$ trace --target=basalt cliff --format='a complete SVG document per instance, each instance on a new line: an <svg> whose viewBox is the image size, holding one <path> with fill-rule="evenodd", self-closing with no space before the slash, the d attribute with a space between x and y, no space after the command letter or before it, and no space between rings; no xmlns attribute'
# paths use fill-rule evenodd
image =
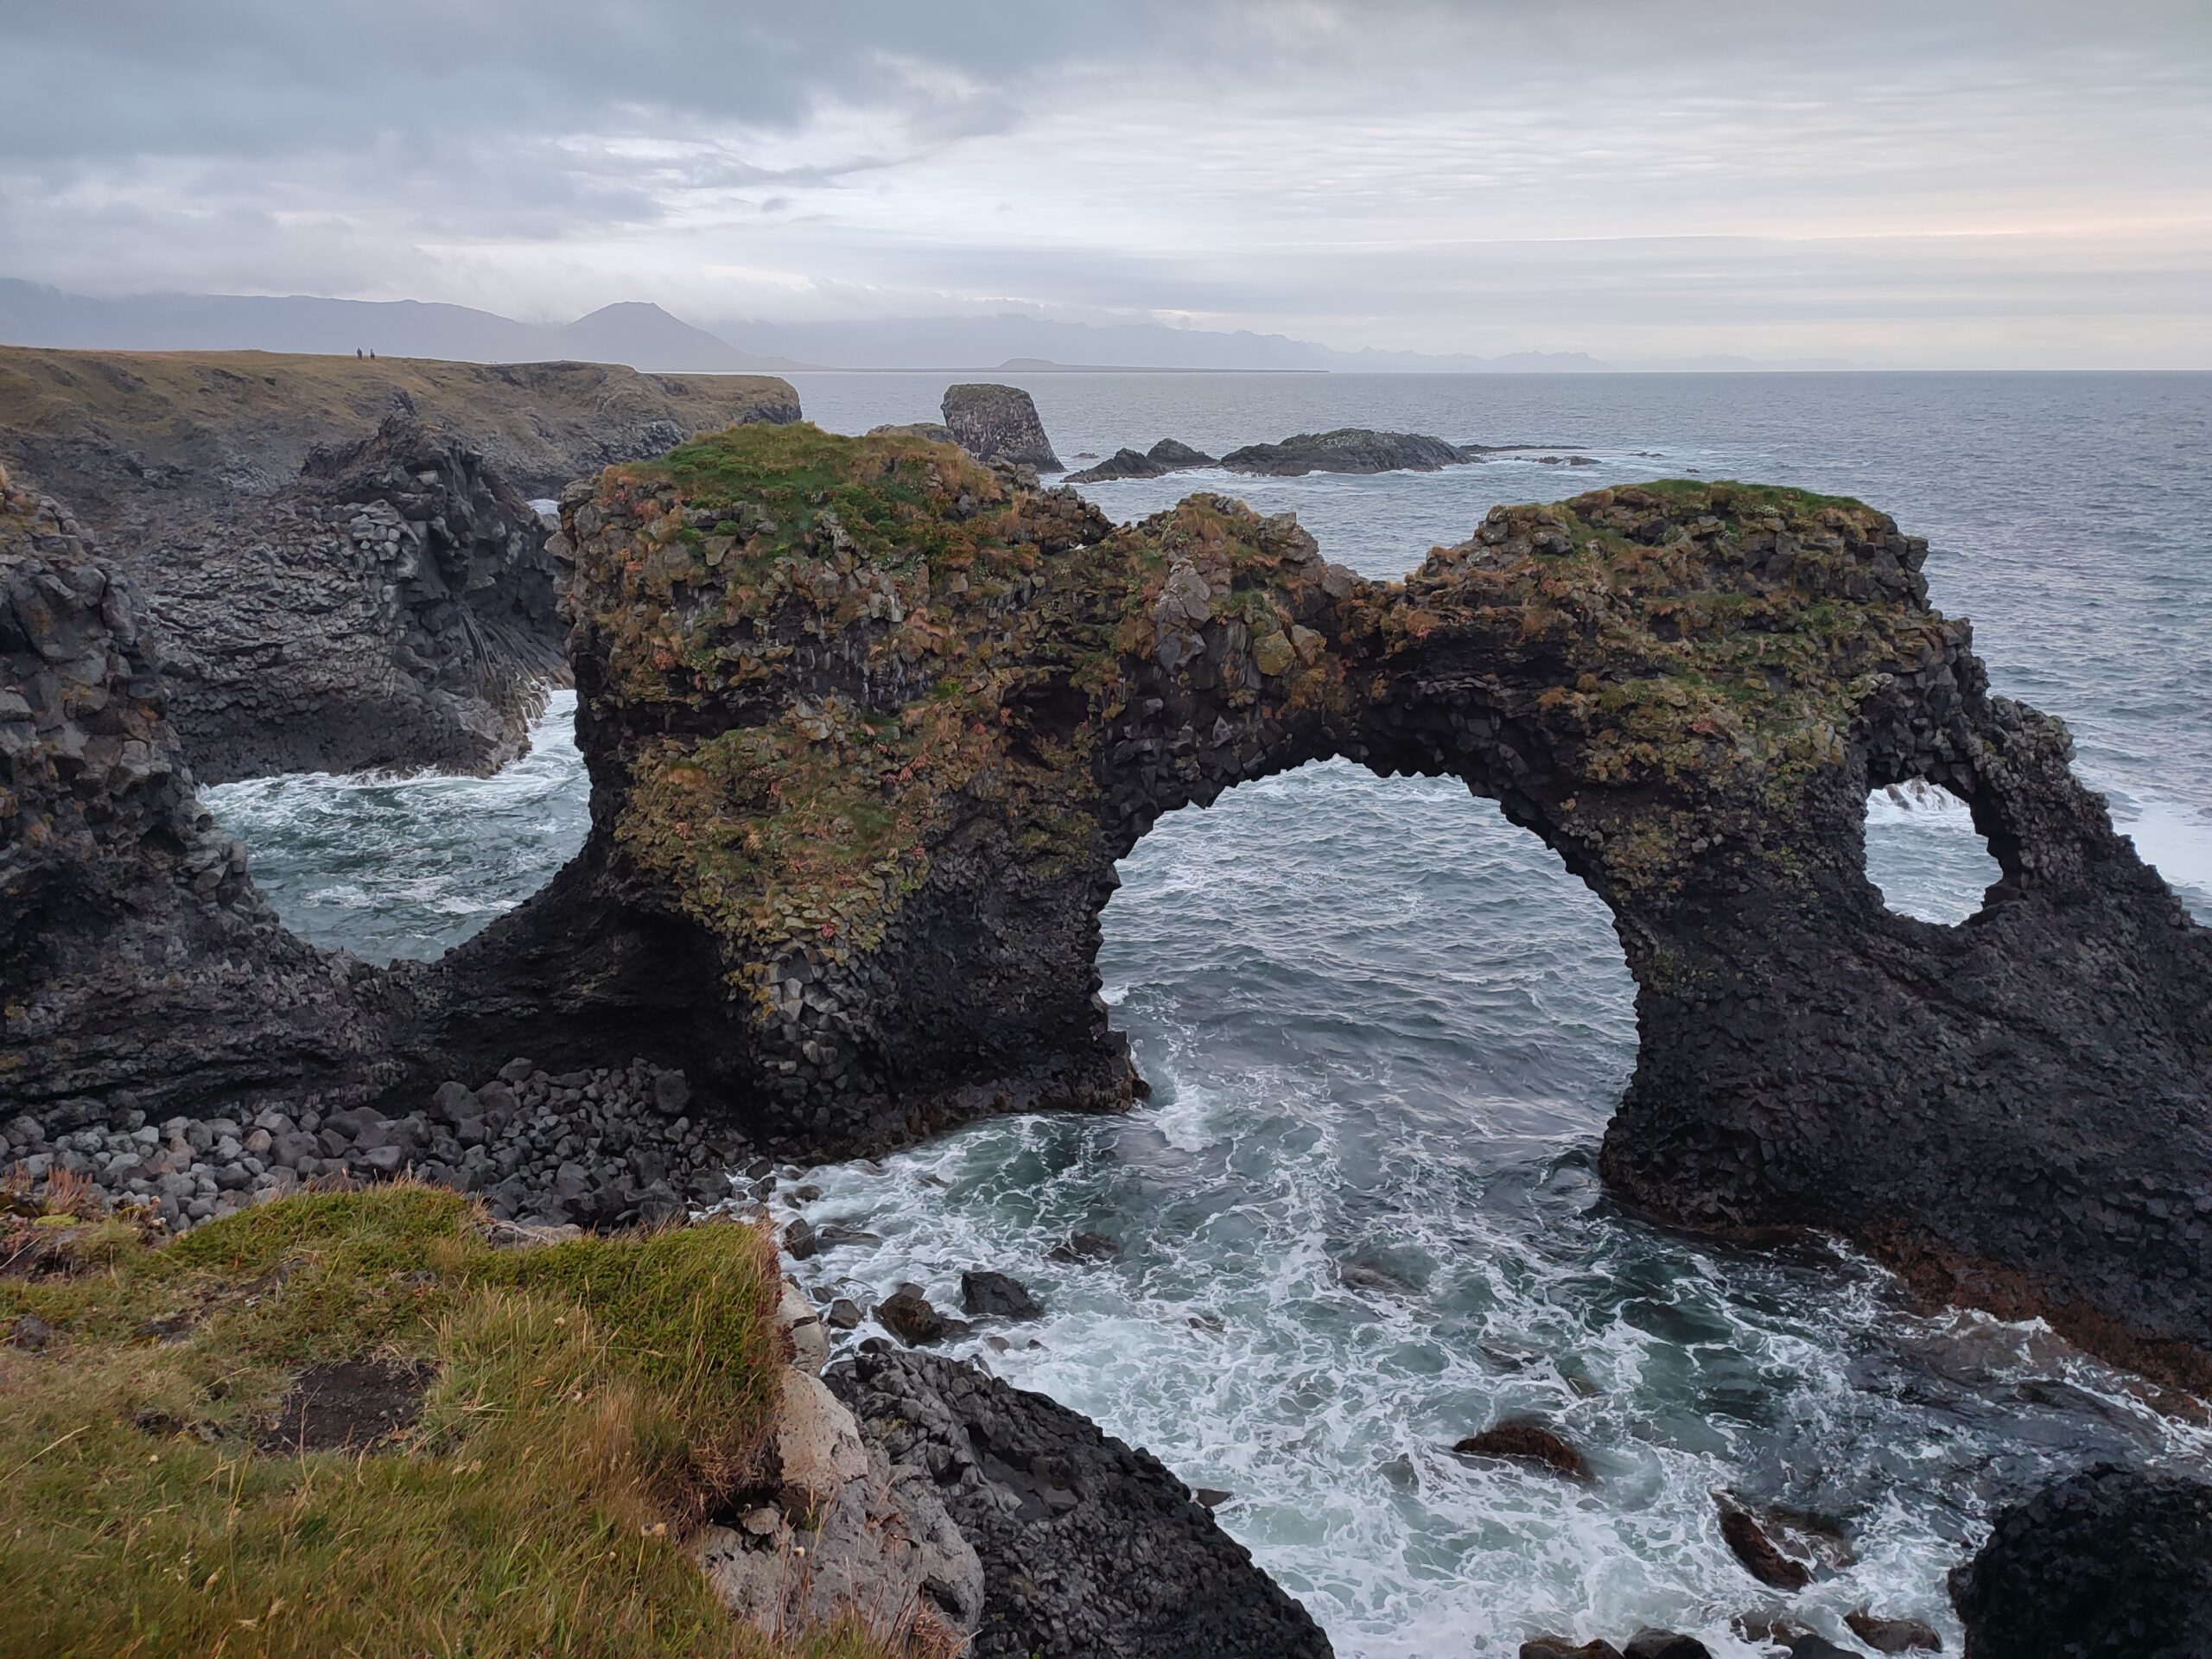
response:
<svg viewBox="0 0 2212 1659"><path fill-rule="evenodd" d="M1966 624L1927 607L1920 543L1857 502L1736 484L1659 484L1499 511L1398 583L1370 583L1328 562L1296 522L1205 495L1132 526L913 433L838 439L804 426L737 428L569 490L557 541L594 805L587 850L541 894L434 966L332 975L311 1020L297 997L257 995L250 962L160 1048L77 1065L68 1009L96 1005L118 1031L169 990L171 969L103 968L57 908L11 951L0 1077L16 1110L115 1088L177 1111L255 1087L411 1112L442 1077L476 1088L528 1055L584 1113L607 1098L586 1071L641 1061L681 1081L675 1121L770 1150L830 1154L889 1147L968 1116L1018 1107L1115 1107L1142 1088L1100 999L1094 959L1116 863L1163 813L1328 755L1391 773L1457 776L1541 839L1608 904L1638 991L1639 1060L1602 1151L1614 1192L1656 1217L1744 1236L1811 1227L1858 1240L1935 1295L2049 1316L2093 1346L2169 1377L2212 1376L2212 934L2196 925L2071 773L2059 723L1989 692ZM1889 912L1863 868L1868 791L1918 778L1967 800L2004 874L1970 921L1946 928ZM185 1063L236 1025L259 1042L219 1068Z"/></svg>
<svg viewBox="0 0 2212 1659"><path fill-rule="evenodd" d="M608 462L658 454L697 430L747 419L796 420L798 401L785 382L755 377L668 378L581 363L499 366L238 353L111 353L0 348L0 456L22 486L51 489L100 535L105 553L129 577L166 656L169 720L202 782L308 769L491 771L520 753L547 684L565 676L545 524L528 503Z"/></svg>

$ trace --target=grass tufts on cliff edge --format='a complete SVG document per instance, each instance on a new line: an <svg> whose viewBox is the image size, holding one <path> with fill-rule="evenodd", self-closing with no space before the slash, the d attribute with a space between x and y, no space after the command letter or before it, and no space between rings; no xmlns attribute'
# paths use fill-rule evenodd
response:
<svg viewBox="0 0 2212 1659"><path fill-rule="evenodd" d="M769 1417L778 1365L776 1251L765 1232L730 1224L504 1249L487 1241L482 1213L457 1194L404 1184L272 1203L156 1246L126 1222L16 1217L0 1228L0 1580L9 1586L0 1654L54 1656L725 1655L755 1659L874 1659L883 1650L854 1631L824 1631L772 1644L734 1626L683 1545L690 1526L751 1471ZM422 1387L412 1418L368 1447L299 1451L294 1381L306 1368L365 1360Z"/></svg>

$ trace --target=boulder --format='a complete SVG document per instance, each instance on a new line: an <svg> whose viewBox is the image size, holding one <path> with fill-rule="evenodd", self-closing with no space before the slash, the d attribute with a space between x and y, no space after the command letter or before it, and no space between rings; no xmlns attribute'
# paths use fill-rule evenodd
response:
<svg viewBox="0 0 2212 1659"><path fill-rule="evenodd" d="M1864 1607L1846 1613L1845 1621L1851 1631L1878 1653L1892 1655L1916 1651L1941 1652L1943 1644L1940 1636L1932 1626L1921 1620L1878 1617Z"/></svg>
<svg viewBox="0 0 2212 1659"><path fill-rule="evenodd" d="M1712 1659L1710 1649L1700 1640L1680 1633L1653 1628L1648 1628L1636 1633L1624 1650L1624 1659Z"/></svg>
<svg viewBox="0 0 2212 1659"><path fill-rule="evenodd" d="M1530 1465L1580 1481L1591 1480L1593 1473L1585 1456L1551 1427L1529 1420L1507 1421L1457 1442L1452 1448L1457 1455L1497 1458Z"/></svg>
<svg viewBox="0 0 2212 1659"><path fill-rule="evenodd" d="M2181 1475L2101 1465L2046 1488L1999 1514L1990 1536L1971 1561L1952 1574L1950 1597L1965 1628L1966 1659L2198 1659L2212 1651L2212 1485Z"/></svg>
<svg viewBox="0 0 2212 1659"><path fill-rule="evenodd" d="M969 1316L986 1316L1019 1321L1042 1319L1045 1311L1024 1283L1003 1274L988 1270L975 1270L962 1274L963 1308Z"/></svg>
<svg viewBox="0 0 2212 1659"><path fill-rule="evenodd" d="M1793 1592L1803 1588L1812 1581L1812 1568L1805 1560L1784 1551L1753 1513L1726 1492L1714 1493L1720 1514L1720 1529L1724 1541L1749 1573L1771 1587Z"/></svg>
<svg viewBox="0 0 2212 1659"><path fill-rule="evenodd" d="M1549 1636L1541 1636L1522 1643L1519 1649L1519 1659L1624 1659L1620 1650L1611 1643L1601 1639L1577 1644L1569 1638Z"/></svg>
<svg viewBox="0 0 2212 1659"><path fill-rule="evenodd" d="M1001 385L972 383L950 385L943 397L942 410L945 426L961 448L983 462L1009 462L1030 466L1040 472L1064 472L1045 432L1030 394L1020 388Z"/></svg>

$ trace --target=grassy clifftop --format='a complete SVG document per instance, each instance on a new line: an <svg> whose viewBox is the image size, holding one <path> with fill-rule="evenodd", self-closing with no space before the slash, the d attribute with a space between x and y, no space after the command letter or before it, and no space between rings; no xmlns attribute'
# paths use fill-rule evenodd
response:
<svg viewBox="0 0 2212 1659"><path fill-rule="evenodd" d="M622 366L576 363L489 365L431 360L236 353L125 353L0 346L0 458L16 462L39 483L100 520L137 490L207 482L280 482L296 475L306 450L319 443L357 439L373 429L403 394L424 419L453 426L526 493L546 494L607 461L662 448L690 434L749 421L794 421L799 401L788 382L769 376L645 374ZM640 445L633 438L658 423L666 429L658 444Z"/></svg>
<svg viewBox="0 0 2212 1659"><path fill-rule="evenodd" d="M431 1188L399 1185L274 1203L156 1247L126 1221L86 1222L63 1213L0 1220L0 1577L9 1586L0 1655L735 1655L754 1659L868 1659L881 1650L855 1632L820 1631L772 1643L736 1627L682 1543L695 1522L751 1473L775 1402L777 1256L766 1232L736 1224L500 1249L466 1198Z"/></svg>

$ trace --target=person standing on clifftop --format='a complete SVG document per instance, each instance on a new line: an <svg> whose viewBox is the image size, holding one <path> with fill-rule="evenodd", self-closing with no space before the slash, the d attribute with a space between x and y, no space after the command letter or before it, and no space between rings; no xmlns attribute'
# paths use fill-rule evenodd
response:
<svg viewBox="0 0 2212 1659"><path fill-rule="evenodd" d="M358 360L361 359L364 355L363 350L357 347L356 355Z"/></svg>

